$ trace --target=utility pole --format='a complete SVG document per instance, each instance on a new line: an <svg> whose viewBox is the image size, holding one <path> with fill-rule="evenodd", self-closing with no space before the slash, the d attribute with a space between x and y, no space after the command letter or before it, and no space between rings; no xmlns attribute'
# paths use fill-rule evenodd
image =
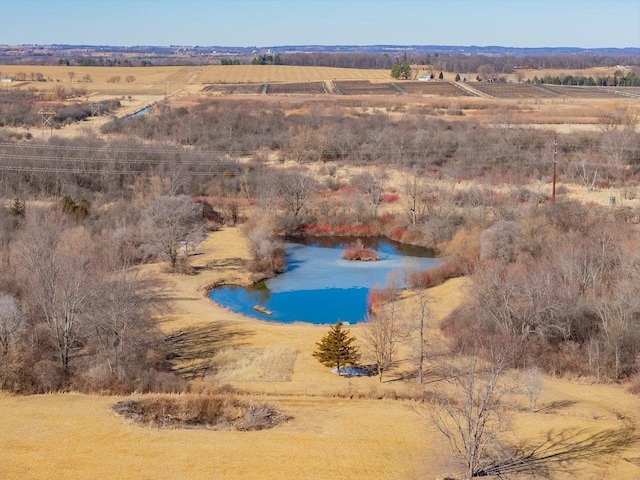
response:
<svg viewBox="0 0 640 480"><path fill-rule="evenodd" d="M557 160L557 139L556 137L553 144L554 148L553 155L553 176L552 197L552 202L555 202L556 192L556 182Z"/></svg>

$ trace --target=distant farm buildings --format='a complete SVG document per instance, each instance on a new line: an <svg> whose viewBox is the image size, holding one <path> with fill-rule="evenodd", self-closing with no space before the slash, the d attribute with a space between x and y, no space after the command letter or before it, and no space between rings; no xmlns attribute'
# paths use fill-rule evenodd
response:
<svg viewBox="0 0 640 480"><path fill-rule="evenodd" d="M13 78L9 77L4 77L0 78L0 83L3 84L8 84L13 82Z"/></svg>
<svg viewBox="0 0 640 480"><path fill-rule="evenodd" d="M418 81L431 81L433 77L431 74L422 74L418 79Z"/></svg>

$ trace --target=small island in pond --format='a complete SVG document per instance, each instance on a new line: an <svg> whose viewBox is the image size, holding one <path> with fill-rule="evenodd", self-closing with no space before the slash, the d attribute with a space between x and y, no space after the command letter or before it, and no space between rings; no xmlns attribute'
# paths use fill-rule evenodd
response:
<svg viewBox="0 0 640 480"><path fill-rule="evenodd" d="M356 243L350 246L344 250L342 254L342 258L346 260L363 261L379 261L380 257L375 250L369 248L365 248L361 240L357 240Z"/></svg>

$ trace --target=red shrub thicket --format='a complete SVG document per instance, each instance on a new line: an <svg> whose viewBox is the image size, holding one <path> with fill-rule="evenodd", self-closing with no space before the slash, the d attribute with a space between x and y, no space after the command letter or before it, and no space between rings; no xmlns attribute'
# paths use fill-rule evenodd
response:
<svg viewBox="0 0 640 480"><path fill-rule="evenodd" d="M394 203L398 201L400 197L397 193L383 193L381 196L381 201L384 203L389 204Z"/></svg>
<svg viewBox="0 0 640 480"><path fill-rule="evenodd" d="M388 287L382 288L377 288L371 289L367 298L367 307L369 312L372 312L378 309L384 304L388 303L395 300L398 296L398 290L392 286Z"/></svg>
<svg viewBox="0 0 640 480"><path fill-rule="evenodd" d="M365 248L361 240L357 240L356 243L350 246L344 250L342 254L342 258L346 260L367 261L379 261L380 257L375 250L369 248Z"/></svg>
<svg viewBox="0 0 640 480"><path fill-rule="evenodd" d="M389 238L395 241L401 241L404 235L407 231L407 227L396 227L389 231L388 234Z"/></svg>
<svg viewBox="0 0 640 480"><path fill-rule="evenodd" d="M454 278L462 276L465 274L465 268L460 262L453 260L445 260L444 262L436 266L423 271L413 272L408 279L408 287L414 289L419 289L430 288L441 284L450 278Z"/></svg>

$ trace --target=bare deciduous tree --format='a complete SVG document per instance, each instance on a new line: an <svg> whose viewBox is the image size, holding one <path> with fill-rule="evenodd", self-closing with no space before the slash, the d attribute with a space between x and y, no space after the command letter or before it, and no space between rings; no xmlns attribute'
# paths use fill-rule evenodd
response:
<svg viewBox="0 0 640 480"><path fill-rule="evenodd" d="M191 197L184 195L179 196L160 196L153 200L143 212L144 231L145 245L149 251L161 257L169 259L172 269L176 267L180 248L184 246L185 252L189 242L197 242L204 236L200 207Z"/></svg>
<svg viewBox="0 0 640 480"><path fill-rule="evenodd" d="M286 267L286 253L282 242L276 236L271 228L265 224L261 224L247 233L250 241L250 249L253 258L249 268L254 272L262 276L270 277L277 273L282 273Z"/></svg>
<svg viewBox="0 0 640 480"><path fill-rule="evenodd" d="M494 64L485 64L478 67L477 72L479 77L484 81L495 80L496 76L496 70Z"/></svg>
<svg viewBox="0 0 640 480"><path fill-rule="evenodd" d="M530 412L535 412L537 401L543 389L543 373L538 367L533 367L523 371L521 375L523 391L529 403Z"/></svg>
<svg viewBox="0 0 640 480"><path fill-rule="evenodd" d="M367 196L371 207L371 211L370 213L372 218L377 218L378 209L382 201L382 197L386 184L386 175L382 172L377 171L373 173L366 172L354 177L352 184Z"/></svg>
<svg viewBox="0 0 640 480"><path fill-rule="evenodd" d="M276 179L276 186L286 212L295 217L297 217L305 207L310 197L316 190L316 183L313 178L299 171L284 171L277 174Z"/></svg>
<svg viewBox="0 0 640 480"><path fill-rule="evenodd" d="M86 328L85 321L88 315L86 308L91 298L95 293L96 267L93 256L93 244L88 232L81 227L69 228L64 216L55 212L49 212L42 215L30 215L19 239L18 252L26 295L46 326L60 362L63 371L68 374L70 360L77 349L82 343Z"/></svg>
<svg viewBox="0 0 640 480"><path fill-rule="evenodd" d="M500 448L500 436L508 429L508 418L503 408L503 398L512 388L502 380L503 367L499 364L483 365L477 357L465 357L459 356L441 366L446 386L433 392L437 400L427 408L427 416L433 424L446 438L456 459L464 469L465 478L484 475L483 470L492 464Z"/></svg>
<svg viewBox="0 0 640 480"><path fill-rule="evenodd" d="M67 88L63 85L60 84L53 86L51 90L52 96L56 99L61 99L59 100L65 99L68 97L68 93Z"/></svg>
<svg viewBox="0 0 640 480"><path fill-rule="evenodd" d="M400 343L406 340L409 333L406 318L401 311L396 300L399 292L398 279L393 277L389 279L390 286L386 288L384 294L390 301L381 305L369 315L368 321L364 325L363 336L369 351L377 365L381 383L383 372L393 367L397 361L396 357Z"/></svg>
<svg viewBox="0 0 640 480"><path fill-rule="evenodd" d="M608 157L609 162L616 166L621 167L627 164L633 149L634 140L637 139L636 127L638 123L638 116L628 109L603 113L598 120L599 126L603 133L602 144L603 153Z"/></svg>
<svg viewBox="0 0 640 480"><path fill-rule="evenodd" d="M396 352L396 346L393 332L394 328L392 319L383 313L379 313L369 315L363 331L363 337L366 347L370 352L375 361L379 375L379 381L382 382L383 372L392 367L394 356Z"/></svg>
<svg viewBox="0 0 640 480"><path fill-rule="evenodd" d="M638 318L640 311L640 303L638 299L636 285L626 280L614 286L614 290L609 298L603 298L595 302L594 310L599 322L599 327L604 345L602 363L605 363L612 378L618 379L629 374L634 368L636 348L631 347L636 341L637 332L640 325Z"/></svg>
<svg viewBox="0 0 640 480"><path fill-rule="evenodd" d="M580 179L583 184L589 191L593 191L595 187L598 176L599 166L598 164L588 164L584 157L580 163L581 164L574 164L574 172Z"/></svg>
<svg viewBox="0 0 640 480"><path fill-rule="evenodd" d="M141 282L135 273L122 270L112 275L102 286L93 306L92 327L95 335L93 339L97 344L111 375L120 380L130 379L132 370L142 365L146 362L145 356L150 347L159 339L150 315L152 293L149 282Z"/></svg>
<svg viewBox="0 0 640 480"><path fill-rule="evenodd" d="M19 305L13 296L3 293L0 297L0 355L7 355L12 347L18 342L25 329L25 320Z"/></svg>
<svg viewBox="0 0 640 480"><path fill-rule="evenodd" d="M411 224L416 225L424 216L427 213L429 205L429 196L424 183L422 176L416 173L412 174L414 175L406 176L403 180L403 188L405 208L410 222Z"/></svg>
<svg viewBox="0 0 640 480"><path fill-rule="evenodd" d="M289 158L297 162L316 161L321 161L327 144L327 140L324 132L317 128L305 125L294 126L289 129L289 137L287 153Z"/></svg>
<svg viewBox="0 0 640 480"><path fill-rule="evenodd" d="M424 380L424 365L427 354L427 339L426 335L431 316L431 312L429 304L429 297L425 289L419 289L416 294L417 298L417 304L415 310L414 316L417 320L415 327L418 333L418 350L417 354L418 362L418 375L419 383L422 384Z"/></svg>

